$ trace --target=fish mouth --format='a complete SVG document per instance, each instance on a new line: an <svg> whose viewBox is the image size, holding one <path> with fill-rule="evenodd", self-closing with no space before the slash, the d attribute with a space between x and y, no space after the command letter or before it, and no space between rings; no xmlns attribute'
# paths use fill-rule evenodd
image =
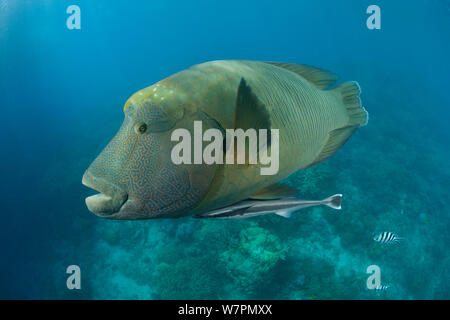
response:
<svg viewBox="0 0 450 320"><path fill-rule="evenodd" d="M88 210L101 217L109 217L116 213L118 213L123 206L128 200L128 194L117 186L107 182L104 179L94 176L88 169L83 176L82 180L82 184L100 193L87 197L85 200Z"/></svg>

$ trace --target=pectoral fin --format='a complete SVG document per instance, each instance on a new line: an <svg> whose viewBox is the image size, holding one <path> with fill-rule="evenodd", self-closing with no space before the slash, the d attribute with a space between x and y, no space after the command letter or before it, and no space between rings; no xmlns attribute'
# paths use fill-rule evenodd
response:
<svg viewBox="0 0 450 320"><path fill-rule="evenodd" d="M289 197L293 196L299 192L298 190L289 186L281 184L273 184L260 190L251 196L250 199L263 200L271 200Z"/></svg>
<svg viewBox="0 0 450 320"><path fill-rule="evenodd" d="M232 149L231 146L232 140L227 140L225 149L227 159L234 159L234 163L239 163L236 159L245 159L242 164L257 164L249 161L249 157L250 151L252 151L255 161L258 157L253 152L260 152L260 148L265 148L269 149L271 144L271 137L270 128L271 124L269 112L267 111L266 107L255 94L247 83L244 78L241 78L237 94L234 118L234 130L241 129L245 132L249 129L255 130L257 141L254 141L256 149L250 150L248 137L245 140L245 149L241 149L236 146L236 139L234 139L234 146ZM261 129L267 129L267 141L258 141L259 133ZM246 153L241 155L242 152Z"/></svg>
<svg viewBox="0 0 450 320"><path fill-rule="evenodd" d="M246 130L252 128L258 131L260 129L265 129L270 130L270 116L265 106L253 92L251 88L247 83L245 79L242 77L238 89L235 111L234 125L235 129L240 128Z"/></svg>

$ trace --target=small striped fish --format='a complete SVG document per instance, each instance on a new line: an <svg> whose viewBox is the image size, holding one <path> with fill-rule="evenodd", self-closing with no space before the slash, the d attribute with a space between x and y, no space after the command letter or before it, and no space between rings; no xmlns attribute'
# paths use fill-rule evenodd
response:
<svg viewBox="0 0 450 320"><path fill-rule="evenodd" d="M379 284L376 288L375 286L375 291L377 291L378 292L387 290L390 286L388 285L383 285Z"/></svg>
<svg viewBox="0 0 450 320"><path fill-rule="evenodd" d="M390 232L381 232L381 233L374 237L373 239L374 241L386 244L393 243L398 243L398 242L403 239L399 237L394 233Z"/></svg>

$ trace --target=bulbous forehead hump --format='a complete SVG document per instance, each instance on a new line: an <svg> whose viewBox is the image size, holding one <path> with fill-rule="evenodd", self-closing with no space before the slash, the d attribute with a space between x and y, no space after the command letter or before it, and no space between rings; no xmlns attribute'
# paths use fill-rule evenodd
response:
<svg viewBox="0 0 450 320"><path fill-rule="evenodd" d="M183 114L182 108L177 101L176 95L174 89L166 86L162 83L157 83L133 94L126 102L124 106L124 112L132 117L152 119L161 121L168 120L175 120L181 118Z"/></svg>

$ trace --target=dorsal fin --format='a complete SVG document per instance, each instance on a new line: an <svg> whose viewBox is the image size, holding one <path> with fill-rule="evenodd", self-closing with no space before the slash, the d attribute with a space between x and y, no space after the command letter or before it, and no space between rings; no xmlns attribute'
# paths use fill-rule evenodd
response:
<svg viewBox="0 0 450 320"><path fill-rule="evenodd" d="M332 85L338 81L338 77L334 74L325 70L310 66L306 65L290 63L274 62L266 62L266 63L274 65L281 68L286 69L299 75L306 79L312 83L318 88L323 90L328 88L332 86Z"/></svg>
<svg viewBox="0 0 450 320"><path fill-rule="evenodd" d="M282 184L274 184L267 187L261 189L251 196L250 195L250 199L265 200L270 200L283 198L292 196L300 192L296 189L286 185Z"/></svg>

